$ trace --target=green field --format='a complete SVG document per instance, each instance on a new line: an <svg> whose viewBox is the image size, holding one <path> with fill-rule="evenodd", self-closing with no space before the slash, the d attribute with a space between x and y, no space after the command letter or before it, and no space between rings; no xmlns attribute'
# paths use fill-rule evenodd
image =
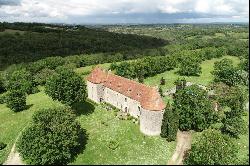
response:
<svg viewBox="0 0 250 166"><path fill-rule="evenodd" d="M76 108L78 117L77 118L81 125L86 130L88 137L86 148L83 153L78 156L73 164L166 164L174 151L176 143L174 142L169 143L159 136L155 137L145 137L139 130L139 126L131 121L133 120L120 120L114 116L114 112L107 111L100 106L94 106L89 103L79 104ZM5 104L0 104L0 141L7 143L7 147L4 150L0 151L0 163L2 163L6 160L12 146L17 136L22 130L31 120L32 114L36 111L42 108L50 108L62 105L58 102L55 102L42 91L36 94L29 95L27 99L27 104L30 108L21 112L15 113L10 110ZM115 140L119 142L119 146L114 150L109 149L108 144L110 140Z"/></svg>
<svg viewBox="0 0 250 166"><path fill-rule="evenodd" d="M166 164L172 155L175 148L176 142L169 143L159 136L155 137L148 137L139 132L139 126L133 123L132 120L120 120L115 117L115 113L112 111L107 111L98 105L92 105L87 103L77 106L77 118L81 125L86 131L88 135L88 139L86 147L82 154L80 154L72 164ZM31 117L34 111L44 108L55 107L61 105L59 102L55 102L51 98L44 94L43 88L40 88L42 91L36 94L28 95L27 102L29 109L16 113L7 108L5 104L0 104L0 140L8 144L7 148L1 151L0 152L0 163L3 163L6 159L15 140L20 131L31 121ZM207 60L202 63L202 73L200 77L186 77L187 81L189 81L206 85L210 82L213 78L210 72L212 71L214 62L223 58L217 59ZM170 71L151 77L145 79L145 83L152 86L159 85L161 77L166 78L166 85L163 86L164 91L165 90L174 86L174 82L179 76L175 73L177 69ZM244 158L248 149L248 135L242 135L239 140L241 150L239 153L240 158ZM76 69L76 72L81 74L84 77L92 70L93 66L88 66L86 67ZM110 140L115 140L119 142L119 146L114 150L109 149L108 145ZM240 63L238 57L225 56L228 58L233 60L234 64ZM111 63L107 63L99 65L107 70ZM165 96L164 101L166 102L170 99Z"/></svg>
<svg viewBox="0 0 250 166"><path fill-rule="evenodd" d="M233 61L234 65L238 64L240 61L241 60L237 57L229 56L225 56L221 58L216 58L211 60L207 60L203 61L201 65L202 68L202 72L200 76L181 76L176 73L179 70L177 69L176 69L162 73L152 77L146 78L144 81L145 84L153 86L159 86L161 77L162 77L166 80L166 84L162 86L161 86L163 90L166 90L171 88L175 86L174 83L178 78L184 78L188 81L204 85L208 85L213 79L213 74L212 76L211 71L213 71L213 66L215 62L225 58L231 59Z"/></svg>

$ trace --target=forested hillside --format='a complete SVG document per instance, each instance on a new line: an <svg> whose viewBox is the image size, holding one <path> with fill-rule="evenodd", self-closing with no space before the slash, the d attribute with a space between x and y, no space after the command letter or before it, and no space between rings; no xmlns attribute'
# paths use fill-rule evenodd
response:
<svg viewBox="0 0 250 166"><path fill-rule="evenodd" d="M124 55L123 59L132 59L128 57L134 55L128 52L139 52L143 50L161 47L167 44L168 41L147 36L143 36L132 34L120 34L97 29L91 29L83 26L63 25L56 25L36 23L0 23L0 70L11 64L15 64L23 62L28 62L37 60L51 56L63 56L84 54L97 53L123 53Z"/></svg>

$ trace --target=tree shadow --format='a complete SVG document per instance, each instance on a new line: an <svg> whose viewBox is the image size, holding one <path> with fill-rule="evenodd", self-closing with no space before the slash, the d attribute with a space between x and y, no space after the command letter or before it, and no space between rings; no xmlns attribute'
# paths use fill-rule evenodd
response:
<svg viewBox="0 0 250 166"><path fill-rule="evenodd" d="M80 125L78 126L80 131L79 140L80 146L79 144L78 148L72 149L73 153L71 160L69 161L70 163L74 162L78 155L83 153L86 148L87 140L88 142L89 137L87 133L86 129L81 128Z"/></svg>
<svg viewBox="0 0 250 166"><path fill-rule="evenodd" d="M92 104L92 103L88 101L83 101L85 102L78 102L73 104L72 106L72 110L74 110L74 111L77 116L84 115L88 115L94 112L95 106L94 108L94 104Z"/></svg>
<svg viewBox="0 0 250 166"><path fill-rule="evenodd" d="M34 104L28 104L30 105L26 105L25 110L27 110L31 108Z"/></svg>

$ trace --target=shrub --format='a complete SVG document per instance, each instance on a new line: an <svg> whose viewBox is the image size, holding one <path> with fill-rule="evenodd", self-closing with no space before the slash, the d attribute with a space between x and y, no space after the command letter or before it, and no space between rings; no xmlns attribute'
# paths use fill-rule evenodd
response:
<svg viewBox="0 0 250 166"><path fill-rule="evenodd" d="M55 71L47 68L45 68L43 69L37 73L34 77L34 81L38 84L41 85L45 85L45 84L49 77L53 75L54 73L55 75Z"/></svg>
<svg viewBox="0 0 250 166"><path fill-rule="evenodd" d="M0 73L0 94L4 92L5 90L4 81L1 71Z"/></svg>
<svg viewBox="0 0 250 166"><path fill-rule="evenodd" d="M7 90L20 90L28 94L31 94L34 86L33 78L30 72L29 72L25 70L17 70L13 72L10 77L7 81Z"/></svg>
<svg viewBox="0 0 250 166"><path fill-rule="evenodd" d="M0 150L2 150L8 145L2 142L0 142Z"/></svg>
<svg viewBox="0 0 250 166"><path fill-rule="evenodd" d="M26 109L26 95L23 91L19 90L12 90L8 92L7 91L5 102L6 100L7 106L7 107L14 111L15 112L21 111L25 109Z"/></svg>
<svg viewBox="0 0 250 166"><path fill-rule="evenodd" d="M161 76L160 85L165 85L165 79L162 77Z"/></svg>
<svg viewBox="0 0 250 166"><path fill-rule="evenodd" d="M0 104L2 104L6 103L6 94L8 93L2 93L4 94L0 94Z"/></svg>
<svg viewBox="0 0 250 166"><path fill-rule="evenodd" d="M176 138L177 133L179 125L179 116L177 111L173 109L169 108L167 110L166 108L163 117L161 129L161 137L168 139L166 140L169 141L174 141Z"/></svg>
<svg viewBox="0 0 250 166"><path fill-rule="evenodd" d="M108 145L109 148L113 150L115 150L119 145L118 141L112 140L111 140Z"/></svg>
<svg viewBox="0 0 250 166"><path fill-rule="evenodd" d="M164 97L163 91L161 87L160 86L158 91L161 97Z"/></svg>
<svg viewBox="0 0 250 166"><path fill-rule="evenodd" d="M58 74L55 74L50 77L46 83L45 87L45 91L53 100L57 100L69 105L71 105L76 102L81 102L85 100L86 96L86 86L81 77L74 72L73 70L69 70L64 68L57 69Z"/></svg>
<svg viewBox="0 0 250 166"><path fill-rule="evenodd" d="M212 129L208 129L208 130L203 131L201 136L198 137L197 141L196 141L192 144L191 149L187 154L187 156L184 160L184 163L188 165L230 165L236 162L237 156L236 158L237 152L238 150L234 140L228 136L226 135L221 134L221 132L217 130Z"/></svg>
<svg viewBox="0 0 250 166"><path fill-rule="evenodd" d="M208 128L210 125L218 121L217 113L213 110L211 101L208 98L207 92L199 87L198 85L192 85L179 90L175 93L174 104L174 109L178 110L179 116L179 128L182 130L192 130L201 131Z"/></svg>
<svg viewBox="0 0 250 166"><path fill-rule="evenodd" d="M236 68L234 68L232 60L225 58L220 61L216 62L215 61L214 67L214 71L212 71L212 73L214 76L214 82L222 82L230 86L233 86L239 84L241 81L237 72Z"/></svg>
<svg viewBox="0 0 250 166"><path fill-rule="evenodd" d="M32 118L33 122L22 134L17 144L18 151L19 151L23 159L27 161L29 164L40 165L62 164L66 164L72 161L76 156L79 152L83 146L83 141L86 141L86 137L83 137L83 131L80 127L79 123L75 120L76 116L68 109L62 108L58 108L50 109L46 109L40 110L35 113Z"/></svg>
<svg viewBox="0 0 250 166"><path fill-rule="evenodd" d="M198 76L202 73L201 72L200 62L196 59L190 56L188 56L186 57L180 61L179 69L178 73L181 75L190 76Z"/></svg>

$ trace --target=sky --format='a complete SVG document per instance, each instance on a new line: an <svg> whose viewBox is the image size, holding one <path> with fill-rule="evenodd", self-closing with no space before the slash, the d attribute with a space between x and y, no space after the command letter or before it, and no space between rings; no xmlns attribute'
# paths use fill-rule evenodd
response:
<svg viewBox="0 0 250 166"><path fill-rule="evenodd" d="M249 23L249 0L0 0L0 22L6 21L7 22L33 22L56 23L79 24L120 24L133 23L137 24L166 23L200 23L223 22L245 22Z"/></svg>

